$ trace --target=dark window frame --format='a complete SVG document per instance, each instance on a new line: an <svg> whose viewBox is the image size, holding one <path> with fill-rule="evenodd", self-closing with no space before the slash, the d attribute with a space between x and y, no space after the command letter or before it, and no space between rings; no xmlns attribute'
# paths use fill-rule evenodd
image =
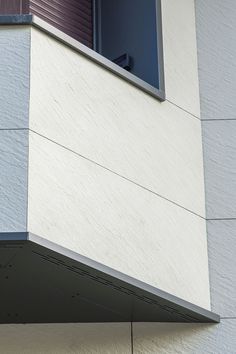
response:
<svg viewBox="0 0 236 354"><path fill-rule="evenodd" d="M158 88L151 85L154 89L160 92L161 100L165 100L165 90L164 67L164 63L163 44L162 21L161 0L155 0L156 16L157 51L156 56L157 54L158 68L157 66L158 74ZM101 44L100 40L102 36L101 35L101 29L99 21L96 19L99 17L101 18L101 14L100 17L99 14L101 7L101 0L93 0L93 49L102 56ZM147 82L142 79L138 79L145 83ZM126 70L124 69L124 76Z"/></svg>

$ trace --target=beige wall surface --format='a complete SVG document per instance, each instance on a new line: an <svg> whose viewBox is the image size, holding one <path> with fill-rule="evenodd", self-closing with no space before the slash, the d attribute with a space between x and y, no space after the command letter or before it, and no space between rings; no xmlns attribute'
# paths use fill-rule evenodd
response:
<svg viewBox="0 0 236 354"><path fill-rule="evenodd" d="M105 69L101 67L47 35L36 29L32 29L31 78L30 128L48 138L94 161L124 177L204 217L205 209L201 136L201 125L199 119L173 104L167 101L162 103ZM172 69L166 65L166 72ZM181 83L180 78L172 78L176 80ZM177 90L182 92L182 87Z"/></svg>
<svg viewBox="0 0 236 354"><path fill-rule="evenodd" d="M113 268L182 298L206 308L210 308L209 299L208 266L205 221L201 218L165 200L127 180L53 142L30 131L29 156L29 183L28 230L31 232Z"/></svg>
<svg viewBox="0 0 236 354"><path fill-rule="evenodd" d="M236 345L234 321L227 321L223 320L221 325L195 324L178 324L156 323L137 323L132 325L132 332L130 323L96 324L53 324L31 325L0 325L0 354L112 354L213 354L220 354L225 353L230 354L234 354Z"/></svg>
<svg viewBox="0 0 236 354"><path fill-rule="evenodd" d="M194 0L162 0L162 14L163 34L164 52L165 74L166 94L167 100L190 113L194 116L200 118L199 81L198 76L197 47L196 38L195 11Z"/></svg>
<svg viewBox="0 0 236 354"><path fill-rule="evenodd" d="M124 324L87 324L53 324L31 325L0 325L0 354L131 354L131 336L130 323Z"/></svg>
<svg viewBox="0 0 236 354"><path fill-rule="evenodd" d="M205 204L202 147L201 124L198 116L199 100L196 54L195 22L193 1L180 0L180 7L176 9L173 1L169 0L162 5L167 102L161 103L154 98L38 29L32 27L31 38L31 51L30 150L28 227L29 231L55 242L184 299L209 309L210 305L205 217ZM184 8L188 20L185 26L173 12L174 8L181 16ZM187 55L176 56L175 51ZM185 102L179 92L186 96ZM174 28L175 20L178 31Z"/></svg>

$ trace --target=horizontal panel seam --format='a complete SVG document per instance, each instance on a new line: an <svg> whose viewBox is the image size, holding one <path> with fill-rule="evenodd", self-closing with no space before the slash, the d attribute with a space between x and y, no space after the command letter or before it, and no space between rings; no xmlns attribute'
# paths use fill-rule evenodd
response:
<svg viewBox="0 0 236 354"><path fill-rule="evenodd" d="M147 191L158 197L163 199L172 204L196 216L204 220L206 219L201 215L173 201L154 191L120 174L101 164L67 147L37 132L32 129L29 129L29 131L49 141L54 144L55 144L68 151L87 161L88 161L117 176Z"/></svg>
<svg viewBox="0 0 236 354"><path fill-rule="evenodd" d="M233 220L231 221L236 221L236 217L231 217L227 218L206 218L206 221L228 221Z"/></svg>
<svg viewBox="0 0 236 354"><path fill-rule="evenodd" d="M191 118L197 119L197 120L201 121L201 118L195 115L191 112L185 109L179 105L178 105L172 101L167 98L166 97L166 101L170 103L172 105L173 105L178 108L187 113L191 116Z"/></svg>
<svg viewBox="0 0 236 354"><path fill-rule="evenodd" d="M230 118L220 119L222 118L218 119L216 118L214 119L202 119L203 122L214 122L229 121L236 121L236 118Z"/></svg>

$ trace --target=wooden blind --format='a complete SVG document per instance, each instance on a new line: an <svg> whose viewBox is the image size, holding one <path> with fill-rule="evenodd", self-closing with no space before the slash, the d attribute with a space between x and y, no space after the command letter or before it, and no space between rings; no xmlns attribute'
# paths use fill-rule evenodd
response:
<svg viewBox="0 0 236 354"><path fill-rule="evenodd" d="M91 48L93 47L93 21L92 0L30 0L29 4L30 8L30 13L34 14L60 30L74 38L87 46Z"/></svg>
<svg viewBox="0 0 236 354"><path fill-rule="evenodd" d="M0 15L8 15L23 14L27 14L29 9L28 4L28 0L0 0Z"/></svg>
<svg viewBox="0 0 236 354"><path fill-rule="evenodd" d="M92 0L0 0L0 15L5 15L24 14L31 13L36 15L50 24L84 44L92 49L93 45L93 17Z"/></svg>

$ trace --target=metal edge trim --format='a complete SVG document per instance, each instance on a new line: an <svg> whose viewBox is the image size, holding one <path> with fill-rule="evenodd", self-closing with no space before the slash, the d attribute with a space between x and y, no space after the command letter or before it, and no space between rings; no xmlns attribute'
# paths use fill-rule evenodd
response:
<svg viewBox="0 0 236 354"><path fill-rule="evenodd" d="M158 49L158 55L159 75L160 79L159 81L160 89L158 89L120 67L112 62L93 50L87 47L81 43L36 16L31 14L19 15L0 15L0 25L32 25L45 32L49 35L53 37L69 47L77 51L81 54L125 80L145 92L156 98L162 102L166 99L165 93L164 76L163 50L161 24L161 14L157 15L158 36L158 40L159 44ZM158 5L158 9L160 9L160 0L157 0Z"/></svg>
<svg viewBox="0 0 236 354"><path fill-rule="evenodd" d="M0 232L0 242L3 241L27 241L29 238L29 233L27 232Z"/></svg>
<svg viewBox="0 0 236 354"><path fill-rule="evenodd" d="M91 259L67 249L41 237L29 232L28 240L39 245L62 255L71 259L79 262L87 266L95 269L99 271L115 278L126 283L149 293L155 296L157 296L174 304L192 312L203 317L210 323L220 323L220 316L217 314L211 311L198 306L187 301L179 298L164 291L154 287L139 280L131 277L127 275Z"/></svg>
<svg viewBox="0 0 236 354"><path fill-rule="evenodd" d="M33 16L30 14L25 14L23 15L0 15L0 25L31 25L32 23Z"/></svg>
<svg viewBox="0 0 236 354"><path fill-rule="evenodd" d="M156 98L157 98L161 101L165 101L165 92L162 88L158 89L149 84L115 64L98 53L79 42L41 19L34 15L33 16L32 21L32 25L41 30L68 46L110 71L120 77L124 79L130 83ZM162 69L160 73L164 70ZM160 84L162 85L162 81Z"/></svg>
<svg viewBox="0 0 236 354"><path fill-rule="evenodd" d="M157 42L158 40L157 47L158 52L157 54L158 58L159 76L159 86L161 89L161 91L165 93L165 81L164 62L164 53L163 38L163 34L162 15L162 0L156 0L156 11L157 31Z"/></svg>

